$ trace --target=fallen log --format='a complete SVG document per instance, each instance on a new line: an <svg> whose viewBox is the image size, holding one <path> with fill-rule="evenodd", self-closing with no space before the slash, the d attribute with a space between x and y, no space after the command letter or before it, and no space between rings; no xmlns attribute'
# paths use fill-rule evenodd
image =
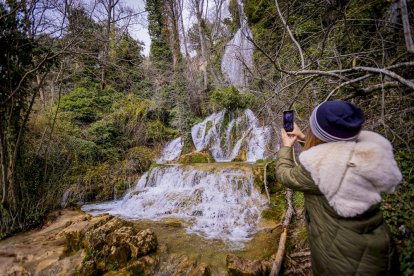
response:
<svg viewBox="0 0 414 276"><path fill-rule="evenodd" d="M285 252L285 249L287 237L288 227L293 216L294 215L293 200L292 201L293 192L292 190L287 188L286 191L285 198L287 207L286 210L282 225L282 232L280 236L279 242L278 249L276 253L272 259L273 259L271 272L270 273L271 276L274 276L279 275L280 270Z"/></svg>

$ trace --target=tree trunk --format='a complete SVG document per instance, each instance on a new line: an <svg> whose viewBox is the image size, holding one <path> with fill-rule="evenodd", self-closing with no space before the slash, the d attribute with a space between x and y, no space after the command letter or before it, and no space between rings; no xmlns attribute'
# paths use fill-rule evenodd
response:
<svg viewBox="0 0 414 276"><path fill-rule="evenodd" d="M407 1L405 0L400 0L400 7L402 20L404 32L405 41L406 43L407 51L411 53L414 53L414 44L412 36L411 30L407 5Z"/></svg>
<svg viewBox="0 0 414 276"><path fill-rule="evenodd" d="M185 53L186 58L190 57L189 56L188 48L187 43L187 37L185 31L183 16L184 4L184 0L179 0L180 8L179 14L180 18L181 28L183 39L183 41Z"/></svg>
<svg viewBox="0 0 414 276"><path fill-rule="evenodd" d="M7 145L5 139L5 129L3 119L3 117L0 121L0 173L1 179L2 195L1 202L3 205L7 205L8 195L7 197L8 186L7 177L7 168L8 166L6 160L7 162Z"/></svg>
<svg viewBox="0 0 414 276"><path fill-rule="evenodd" d="M170 29L169 36L170 34L170 45L172 50L173 58L173 63L174 73L179 72L180 70L182 60L180 48L180 41L178 27L179 23L178 10L177 6L178 6L177 0L171 0L166 2L167 6L169 23L168 26Z"/></svg>
<svg viewBox="0 0 414 276"><path fill-rule="evenodd" d="M194 4L195 11L198 23L199 38L200 42L201 52L201 68L203 75L203 89L206 90L208 85L208 81L207 64L208 63L207 50L206 41L205 30L203 27L203 17L204 1L196 0L195 0L193 4Z"/></svg>
<svg viewBox="0 0 414 276"><path fill-rule="evenodd" d="M101 2L104 6L106 13L107 18L106 21L106 29L104 41L104 48L101 63L102 68L101 69L101 87L102 91L105 88L106 82L107 67L109 60L110 41L111 39L111 26L115 18L115 8L118 4L120 0L107 0L107 2Z"/></svg>

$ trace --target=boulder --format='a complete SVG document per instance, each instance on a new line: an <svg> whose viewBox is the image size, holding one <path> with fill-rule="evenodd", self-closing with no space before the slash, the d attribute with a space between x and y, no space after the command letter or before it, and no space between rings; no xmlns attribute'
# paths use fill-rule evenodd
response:
<svg viewBox="0 0 414 276"><path fill-rule="evenodd" d="M116 230L126 225L130 225L130 223L124 220L117 218L113 218L104 223L101 226L97 223L95 226L96 228L93 227L86 232L84 241L84 245L85 249L90 250L102 250L103 246L107 243L107 236Z"/></svg>
<svg viewBox="0 0 414 276"><path fill-rule="evenodd" d="M141 269L144 271L149 269L150 265L156 263L151 259L140 259L157 250L157 239L153 231L149 229L143 230L138 230L133 223L121 219L106 215L99 221L81 231L65 233L66 238L67 252L76 251L83 247L87 251L80 270L82 275L90 275L101 274L108 271L115 270L121 270L132 265L131 269L137 271ZM134 267L140 267L135 269Z"/></svg>

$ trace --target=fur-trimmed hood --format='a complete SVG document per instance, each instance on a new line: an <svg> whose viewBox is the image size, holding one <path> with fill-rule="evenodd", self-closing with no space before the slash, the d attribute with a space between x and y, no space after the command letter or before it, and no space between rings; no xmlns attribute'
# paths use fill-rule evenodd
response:
<svg viewBox="0 0 414 276"><path fill-rule="evenodd" d="M382 136L376 133L362 130L357 140L353 142L332 142L318 145L307 150L300 154L299 159L302 164L311 174L313 180L320 190L325 196L331 206L340 216L347 217L353 217L363 213L368 210L371 206L381 201L380 192L393 193L396 186L402 181L402 176L400 171L394 158L392 147L389 141Z"/></svg>

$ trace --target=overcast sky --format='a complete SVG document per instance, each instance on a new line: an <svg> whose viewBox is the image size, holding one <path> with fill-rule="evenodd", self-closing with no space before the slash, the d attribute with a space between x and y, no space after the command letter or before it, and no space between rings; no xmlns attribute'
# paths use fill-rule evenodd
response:
<svg viewBox="0 0 414 276"><path fill-rule="evenodd" d="M131 35L136 39L140 40L141 41L145 44L144 49L144 55L148 56L149 52L150 42L150 38L148 33L146 16L148 15L144 15L142 20L139 21L143 23L141 24L136 24L131 26L129 30L130 30ZM123 0L123 1L126 5L134 8L141 11L145 9L145 0Z"/></svg>

